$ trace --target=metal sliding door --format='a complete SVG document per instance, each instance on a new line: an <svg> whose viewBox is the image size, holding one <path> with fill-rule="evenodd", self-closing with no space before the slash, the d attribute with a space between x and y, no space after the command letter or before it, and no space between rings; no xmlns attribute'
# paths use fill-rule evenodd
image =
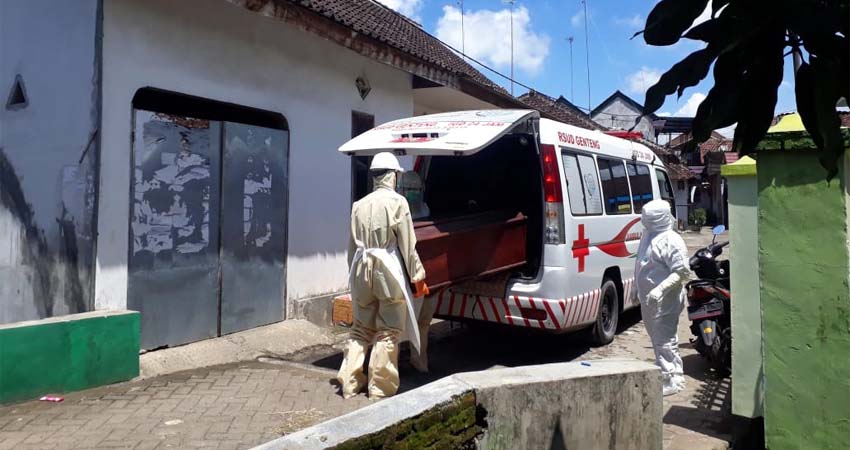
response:
<svg viewBox="0 0 850 450"><path fill-rule="evenodd" d="M284 300L287 196L287 161L288 131L234 123L224 123L224 135L221 231L221 333L225 334L283 320Z"/></svg>
<svg viewBox="0 0 850 450"><path fill-rule="evenodd" d="M132 211L128 268L128 307L141 312L141 345L145 349L182 344L279 321L284 318L284 295L286 238L288 132L243 124L214 121L136 110L133 152L134 163L131 184Z"/></svg>
<svg viewBox="0 0 850 450"><path fill-rule="evenodd" d="M218 219L220 207L220 148L221 124L217 122L136 110L133 155L134 160L131 184L131 211L128 271L128 308L141 312L141 345L146 349L189 342L216 336L218 331L219 263Z"/></svg>

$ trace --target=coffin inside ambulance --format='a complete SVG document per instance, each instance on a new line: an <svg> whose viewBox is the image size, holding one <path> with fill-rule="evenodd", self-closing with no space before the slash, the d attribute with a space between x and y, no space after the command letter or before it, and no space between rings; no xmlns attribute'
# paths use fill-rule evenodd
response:
<svg viewBox="0 0 850 450"><path fill-rule="evenodd" d="M510 277L535 278L541 263L544 232L544 201L542 168L537 136L539 117L537 111L517 110L493 110L444 113L399 120L381 125L353 139L341 147L340 151L353 157L353 196L356 201L372 190L367 168L372 155L384 151L390 151L401 157L406 156L415 161L415 169L405 173L399 183L399 192L406 196L411 206L418 243L417 248L426 270L428 283L433 289L478 280L504 285Z"/></svg>

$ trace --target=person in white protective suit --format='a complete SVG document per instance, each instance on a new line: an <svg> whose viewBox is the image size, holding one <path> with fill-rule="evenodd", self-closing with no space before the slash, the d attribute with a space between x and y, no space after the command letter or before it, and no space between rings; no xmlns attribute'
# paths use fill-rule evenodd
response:
<svg viewBox="0 0 850 450"><path fill-rule="evenodd" d="M663 200L654 200L643 206L641 221L645 229L641 239L636 261L635 276L642 317L653 346L656 362L662 372L663 396L672 395L683 389L685 383L682 360L679 354L677 331L679 318L684 306L684 293L683 286L690 274L688 253L683 238L672 229L673 221L669 203Z"/></svg>
<svg viewBox="0 0 850 450"><path fill-rule="evenodd" d="M406 199L395 191L397 175L403 171L394 155L385 152L375 155L370 168L374 181L374 191L353 205L351 216L351 233L349 253L350 272L349 277L353 310L353 326L344 353L344 359L337 375L345 399L357 395L366 385L366 376L363 371L366 349L375 340L368 368L368 395L374 399L396 394L400 383L398 368L399 342L404 332L408 332L412 346L418 351L419 339L413 298L421 298L428 294L424 269L416 250L416 241L409 207ZM410 292L408 280L415 284L415 294Z"/></svg>

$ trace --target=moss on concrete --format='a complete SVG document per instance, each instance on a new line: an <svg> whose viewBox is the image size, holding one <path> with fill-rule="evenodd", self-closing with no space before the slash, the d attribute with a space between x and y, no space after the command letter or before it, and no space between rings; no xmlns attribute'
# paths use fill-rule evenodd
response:
<svg viewBox="0 0 850 450"><path fill-rule="evenodd" d="M469 392L453 398L450 402L435 407L416 417L402 421L380 432L349 441L332 448L336 450L360 450L375 449L398 450L450 450L470 448L476 436L483 432L485 425L476 405L475 393Z"/></svg>
<svg viewBox="0 0 850 450"><path fill-rule="evenodd" d="M773 450L796 449L846 449L850 439L850 287L847 282L850 269L847 235L847 204L844 172L830 183L825 180L825 172L818 162L818 154L814 152L777 152L760 152L758 161L759 199L758 221L765 381L764 409L767 447Z"/></svg>

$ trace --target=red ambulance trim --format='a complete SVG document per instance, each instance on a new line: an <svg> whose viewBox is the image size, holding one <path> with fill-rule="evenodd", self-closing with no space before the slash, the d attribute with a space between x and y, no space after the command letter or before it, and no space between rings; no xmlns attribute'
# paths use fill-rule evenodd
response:
<svg viewBox="0 0 850 450"><path fill-rule="evenodd" d="M535 328L555 330L567 329L591 323L596 319L603 290L597 289L565 299L546 299L515 296L511 298L506 298L459 294L454 293L449 289L438 294L435 316L446 318L462 318ZM635 306L638 302L633 294L634 279L623 280L624 305ZM545 312L545 320L529 319L523 316L521 309L539 310ZM455 303L463 304L459 311L455 311ZM472 304L471 308L466 308L467 300Z"/></svg>

